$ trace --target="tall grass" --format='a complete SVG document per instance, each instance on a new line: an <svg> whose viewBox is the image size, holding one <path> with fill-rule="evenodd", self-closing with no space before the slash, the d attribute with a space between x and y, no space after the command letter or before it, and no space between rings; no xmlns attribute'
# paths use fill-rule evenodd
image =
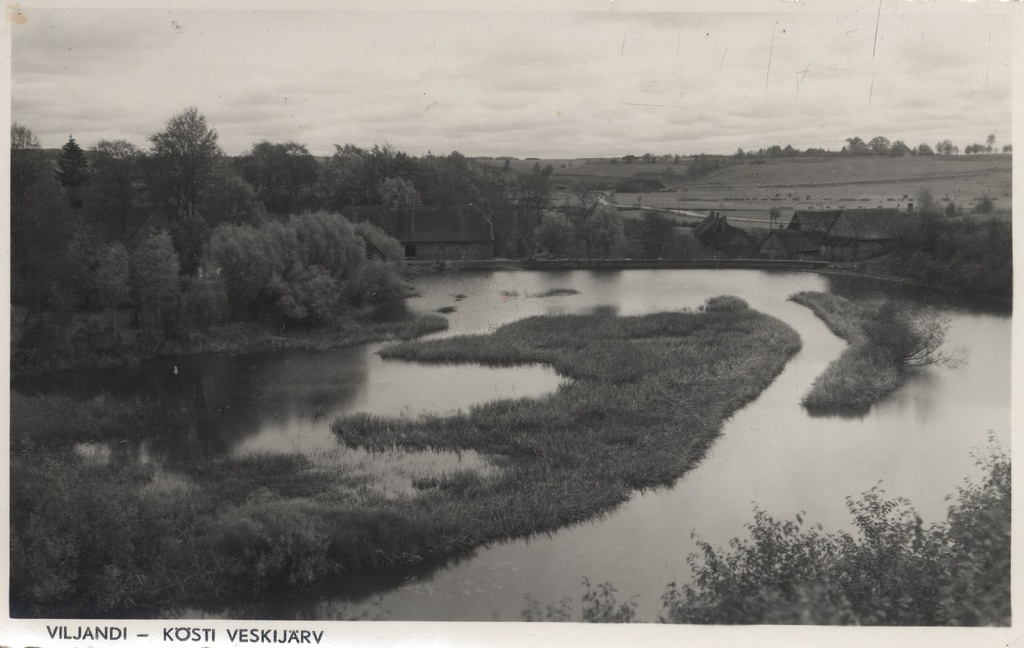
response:
<svg viewBox="0 0 1024 648"><path fill-rule="evenodd" d="M801 345L795 332L781 322L728 299L726 309L620 318L607 315L537 317L506 325L489 335L400 343L384 350L384 355L428 362L548 363L570 379L553 394L542 398L494 401L451 416L425 416L414 420L358 415L339 419L331 426L342 443L371 453L354 460L339 450L308 456L262 454L149 466L91 458L73 450L78 443L116 440L159 422L159 410L142 401L123 413L117 405L63 401L14 397L12 417L12 475L12 609L16 616L152 615L157 606L253 601L300 592L357 574L436 563L493 541L550 531L606 513L627 500L634 490L668 485L700 461L728 416L767 386ZM408 457L423 451L442 452L434 466ZM467 452L471 462L450 460ZM369 470L365 461L391 469Z"/></svg>
<svg viewBox="0 0 1024 648"><path fill-rule="evenodd" d="M815 380L810 390L802 399L802 404L812 413L829 413L849 411L862 411L902 385L907 367L934 362L956 365L957 358L939 353L946 325L942 320L909 314L901 305L890 302L880 304L858 304L829 293L804 291L790 296L790 300L808 307L837 335L851 344Z"/></svg>

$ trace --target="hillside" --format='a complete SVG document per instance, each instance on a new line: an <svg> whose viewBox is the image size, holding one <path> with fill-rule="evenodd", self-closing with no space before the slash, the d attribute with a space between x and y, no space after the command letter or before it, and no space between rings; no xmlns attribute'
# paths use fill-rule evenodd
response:
<svg viewBox="0 0 1024 648"><path fill-rule="evenodd" d="M619 162L615 165L606 159L550 160L511 160L512 172L529 172L535 163L554 167L551 179L557 202L566 197L559 194L578 180L609 192L624 178L657 176L667 188L658 192L609 194L609 199L617 205L638 208L676 209L703 212L713 209L724 211L739 225L761 226L771 207L777 207L786 219L797 209L858 208L888 207L906 210L923 189L927 189L942 208L951 203L968 212L985 196L991 198L996 216L1009 218L1012 200L1012 155L932 156L896 158L864 158L842 157L728 160L727 166L697 179L686 179L690 159L682 159L678 165L666 160L652 164ZM486 164L501 165L504 160L485 160Z"/></svg>

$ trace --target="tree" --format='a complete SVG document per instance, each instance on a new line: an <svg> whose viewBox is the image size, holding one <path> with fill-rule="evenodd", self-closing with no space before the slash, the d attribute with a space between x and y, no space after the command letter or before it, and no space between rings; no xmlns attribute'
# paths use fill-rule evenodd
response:
<svg viewBox="0 0 1024 648"><path fill-rule="evenodd" d="M358 274L365 260L365 245L349 221L340 215L321 211L294 216L288 220L288 228L293 231L297 245L298 262L303 267L319 266L341 281L346 280Z"/></svg>
<svg viewBox="0 0 1024 648"><path fill-rule="evenodd" d="M124 246L119 243L110 243L99 252L94 280L98 299L103 308L111 312L112 318L113 339L117 342L117 308L130 297L129 283L130 269L130 263L129 256Z"/></svg>
<svg viewBox="0 0 1024 648"><path fill-rule="evenodd" d="M61 149L57 158L57 166L55 173L60 185L67 190L70 202L73 207L79 208L83 205L79 192L80 187L85 184L88 178L87 173L87 163L83 151L71 135L69 139Z"/></svg>
<svg viewBox="0 0 1024 648"><path fill-rule="evenodd" d="M179 271L185 275L195 274L200 268L203 250L209 235L209 227L206 221L197 214L184 214L171 224L170 235L179 264Z"/></svg>
<svg viewBox="0 0 1024 648"><path fill-rule="evenodd" d="M144 152L125 140L102 140L94 146L92 153L92 177L90 182L89 211L93 217L109 235L127 245L146 220L146 214L141 204L142 192Z"/></svg>
<svg viewBox="0 0 1024 648"><path fill-rule="evenodd" d="M944 155L950 155L954 154L954 151L959 152L958 148L954 146L951 140L947 139L937 143L935 149L937 153Z"/></svg>
<svg viewBox="0 0 1024 648"><path fill-rule="evenodd" d="M421 199L414 185L406 179L398 177L389 177L379 182L377 186L377 192L380 196L382 205L389 208L400 209L422 205Z"/></svg>
<svg viewBox="0 0 1024 648"><path fill-rule="evenodd" d="M299 208L304 194L309 194L317 179L320 166L304 145L293 142L273 144L265 140L251 146L251 150L239 160L243 177L253 188L266 209L278 213L293 213Z"/></svg>
<svg viewBox="0 0 1024 648"><path fill-rule="evenodd" d="M949 319L926 310L912 311L896 302L887 300L878 307L877 311L866 316L862 329L865 337L873 343L889 352L902 367L917 367L935 364L956 365L959 361L958 356L940 352L950 323Z"/></svg>
<svg viewBox="0 0 1024 648"><path fill-rule="evenodd" d="M206 120L193 105L169 120L164 131L151 135L152 187L158 202L172 221L189 214L199 214L201 206L208 193L215 168L215 161L224 154L218 144L218 133L207 126Z"/></svg>
<svg viewBox="0 0 1024 648"><path fill-rule="evenodd" d="M986 139L986 153L992 153L995 144L996 138L994 134L990 134Z"/></svg>
<svg viewBox="0 0 1024 648"><path fill-rule="evenodd" d="M1002 147L1002 152L1005 153L1012 153L1012 146L1011 144L1007 144Z"/></svg>
<svg viewBox="0 0 1024 648"><path fill-rule="evenodd" d="M600 203L602 197L602 193L577 180L573 182L570 191L570 195L576 202L572 210L574 224L578 233L585 238L584 230L586 221L593 213ZM590 251L587 250L588 256Z"/></svg>
<svg viewBox="0 0 1024 648"><path fill-rule="evenodd" d="M929 145L925 143L921 143L916 150L917 155L934 155L935 153L933 149Z"/></svg>
<svg viewBox="0 0 1024 648"><path fill-rule="evenodd" d="M11 194L12 208L24 200L30 187L40 179L45 169L45 164L39 142L35 135L28 128L13 122L10 129L11 167Z"/></svg>
<svg viewBox="0 0 1024 648"><path fill-rule="evenodd" d="M624 229L622 216L617 209L609 205L601 204L586 221L586 230L588 250L593 249L605 258L613 256L619 252L624 238Z"/></svg>
<svg viewBox="0 0 1024 648"><path fill-rule="evenodd" d="M548 204L548 196L549 192L548 181L550 176L553 172L553 168L550 164L541 169L539 162L535 162L530 174L521 177L515 192L515 201L517 205L524 213L535 219L540 226L542 216Z"/></svg>
<svg viewBox="0 0 1024 648"><path fill-rule="evenodd" d="M541 224L536 228L536 235L540 247L547 250L553 256L560 256L570 249L575 235L575 228L563 214L545 214L542 218Z"/></svg>
<svg viewBox="0 0 1024 648"><path fill-rule="evenodd" d="M258 224L265 216L264 204L259 199L253 187L245 181L233 163L225 157L215 160L210 176L207 195L204 201L202 213L204 220L212 226L222 223L243 223Z"/></svg>
<svg viewBox="0 0 1024 648"><path fill-rule="evenodd" d="M926 188L922 188L916 195L919 213L920 212L924 214L933 214L937 212L937 205L930 191Z"/></svg>
<svg viewBox="0 0 1024 648"><path fill-rule="evenodd" d="M871 140L868 144L872 152L876 155L885 155L889 152L890 142L885 136L877 136Z"/></svg>
<svg viewBox="0 0 1024 648"><path fill-rule="evenodd" d="M10 232L12 280L11 285L12 299L20 303L27 303L26 323L31 316L42 312L47 303L58 266L55 261L62 257L71 238L73 214L66 201L61 198L61 188L52 174L39 174L35 180L23 189L21 196L17 200L12 187Z"/></svg>
<svg viewBox="0 0 1024 648"><path fill-rule="evenodd" d="M671 219L655 212L647 212L640 224L639 233L641 252L642 258L664 258L668 256L675 229L675 224Z"/></svg>
<svg viewBox="0 0 1024 648"><path fill-rule="evenodd" d="M143 240L133 251L130 259L132 292L136 303L137 320L144 326L159 323L162 317L175 303L180 292L178 259L170 237L166 232L158 232Z"/></svg>
<svg viewBox="0 0 1024 648"><path fill-rule="evenodd" d="M870 149L867 144L865 144L861 138L858 137L846 138L847 146L843 148L843 152L853 155L866 155L870 153Z"/></svg>
<svg viewBox="0 0 1024 648"><path fill-rule="evenodd" d="M912 149L901 140L896 140L891 146L888 153L890 156L897 157L903 157L908 155L912 155L916 152Z"/></svg>
<svg viewBox="0 0 1024 648"><path fill-rule="evenodd" d="M769 211L769 221L770 225L769 229L775 229L776 222L777 224L781 218L781 210L776 206L772 206Z"/></svg>
<svg viewBox="0 0 1024 648"><path fill-rule="evenodd" d="M216 268L224 281L233 317L241 318L248 313L258 311L273 276L282 275L297 255L294 233L284 225L272 220L258 229L250 226L222 225L214 229L207 246L207 253L211 266Z"/></svg>

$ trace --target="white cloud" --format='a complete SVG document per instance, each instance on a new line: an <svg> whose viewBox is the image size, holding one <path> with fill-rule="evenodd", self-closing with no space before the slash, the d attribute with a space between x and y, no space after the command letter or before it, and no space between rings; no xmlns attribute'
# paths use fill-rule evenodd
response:
<svg viewBox="0 0 1024 648"><path fill-rule="evenodd" d="M185 106L196 105L218 131L228 153L240 153L259 140L300 140L316 153L331 153L334 144L389 142L414 154L458 149L466 154L561 155L611 155L642 151L725 152L774 144L837 148L847 136L882 134L911 142L942 135L964 144L1010 128L1010 11L958 14L954 21L934 10L899 8L880 17L876 42L874 12L814 12L799 4L779 13L584 13L512 11L390 11L38 10L13 39L12 119L33 129L45 146L59 146L71 131L86 146L103 137L123 137L140 145Z"/></svg>

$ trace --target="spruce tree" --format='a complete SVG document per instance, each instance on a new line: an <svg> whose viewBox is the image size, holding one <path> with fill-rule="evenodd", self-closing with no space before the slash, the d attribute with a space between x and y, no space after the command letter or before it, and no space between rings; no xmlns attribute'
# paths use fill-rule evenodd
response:
<svg viewBox="0 0 1024 648"><path fill-rule="evenodd" d="M79 195L79 189L87 180L87 161L83 151L71 135L68 142L62 147L57 159L57 168L55 172L61 186L67 190L72 206L78 208L82 206L82 201Z"/></svg>

